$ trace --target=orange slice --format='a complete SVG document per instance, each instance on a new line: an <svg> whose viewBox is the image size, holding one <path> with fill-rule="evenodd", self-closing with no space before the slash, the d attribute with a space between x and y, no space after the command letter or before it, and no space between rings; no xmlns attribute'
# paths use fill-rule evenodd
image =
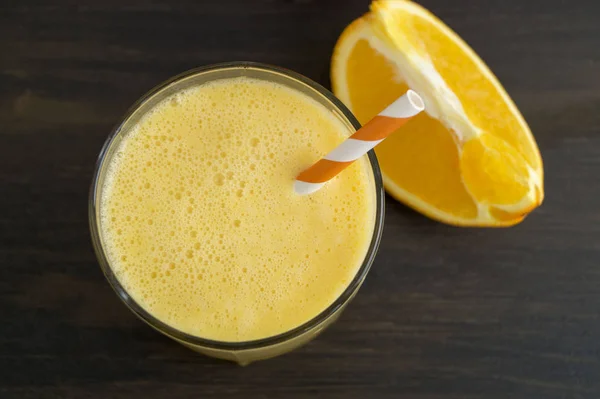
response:
<svg viewBox="0 0 600 399"><path fill-rule="evenodd" d="M386 189L392 196L430 217L449 224L468 226L506 226L518 223L543 201L543 166L537 145L524 119L497 79L483 62L460 37L428 11L413 2L401 0L374 1L370 12L348 26L338 40L332 59L331 74L333 91L351 110L363 125L409 88L418 92L425 101L426 111L412 120L376 147Z"/></svg>

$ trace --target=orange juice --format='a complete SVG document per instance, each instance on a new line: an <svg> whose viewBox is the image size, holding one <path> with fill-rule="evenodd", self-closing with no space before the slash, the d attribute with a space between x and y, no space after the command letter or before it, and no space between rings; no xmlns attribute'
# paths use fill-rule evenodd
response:
<svg viewBox="0 0 600 399"><path fill-rule="evenodd" d="M347 126L332 115L331 111L302 93L277 83L245 77L236 77L213 81L179 91L156 105L127 131L108 165L99 203L99 228L108 262L118 280L130 296L148 313L173 328L193 336L223 342L241 342L270 337L290 330L312 319L334 302L354 278L364 259L373 236L376 209L373 179L368 158L360 159L316 193L308 196L297 196L292 187L296 175L351 134Z"/></svg>

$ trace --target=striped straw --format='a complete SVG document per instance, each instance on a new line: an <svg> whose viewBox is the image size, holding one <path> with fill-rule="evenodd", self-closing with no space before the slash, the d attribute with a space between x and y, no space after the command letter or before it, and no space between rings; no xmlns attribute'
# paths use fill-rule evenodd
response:
<svg viewBox="0 0 600 399"><path fill-rule="evenodd" d="M396 100L371 120L323 158L297 176L295 181L294 188L297 194L303 195L310 194L318 190L328 181L334 177L357 159L364 155L410 119L424 110L424 104L420 96L412 90L408 90L405 94Z"/></svg>

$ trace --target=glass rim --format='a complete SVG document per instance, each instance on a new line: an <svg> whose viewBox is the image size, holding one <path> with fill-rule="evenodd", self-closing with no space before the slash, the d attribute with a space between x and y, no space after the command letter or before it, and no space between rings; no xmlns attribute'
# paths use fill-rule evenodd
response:
<svg viewBox="0 0 600 399"><path fill-rule="evenodd" d="M167 88L187 78L204 73L222 70L250 69L280 75L299 82L320 94L335 107L354 129L358 130L362 126L347 107L328 90L319 84L296 72L284 68L256 62L239 61L214 64L192 69L172 77L154 87L138 99L128 110L112 130L104 143L97 160L90 189L88 214L93 247L102 270L111 287L130 310L137 316L153 328L178 341L190 345L225 351L237 351L257 349L279 344L300 336L319 326L348 302L360 286L368 273L376 255L382 236L385 208L385 198L381 171L373 149L367 153L373 175L375 190L376 211L372 238L364 259L355 276L341 294L326 308L309 320L294 328L276 335L254 340L236 342L211 340L186 333L171 326L155 317L138 304L121 284L113 271L101 241L97 213L98 204L97 199L100 188L98 184L106 162L110 160L107 155L115 140L122 131L122 127L140 107Z"/></svg>

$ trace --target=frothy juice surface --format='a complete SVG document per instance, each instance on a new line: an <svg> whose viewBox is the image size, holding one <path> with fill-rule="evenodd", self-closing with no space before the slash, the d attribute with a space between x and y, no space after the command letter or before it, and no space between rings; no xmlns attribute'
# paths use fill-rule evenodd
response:
<svg viewBox="0 0 600 399"><path fill-rule="evenodd" d="M367 158L357 161L317 193L299 197L293 190L294 177L350 134L349 129L324 107L300 92L275 83L242 77L214 81L179 92L158 104L127 133L109 163L100 201L100 231L110 264L120 282L134 300L153 316L175 328L198 337L228 342L261 339L290 330L312 319L336 300L355 276L363 261L373 234L375 211L374 183Z"/></svg>

